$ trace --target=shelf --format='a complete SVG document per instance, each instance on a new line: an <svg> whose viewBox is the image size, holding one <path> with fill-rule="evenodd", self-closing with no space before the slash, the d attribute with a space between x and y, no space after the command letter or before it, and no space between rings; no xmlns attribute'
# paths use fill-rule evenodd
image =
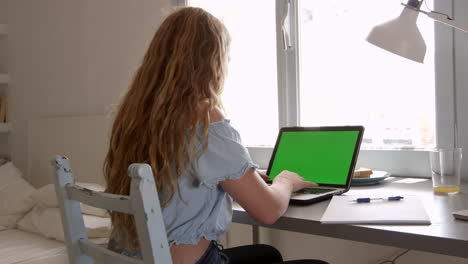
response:
<svg viewBox="0 0 468 264"><path fill-rule="evenodd" d="M9 80L9 75L5 73L0 73L0 84L8 84L10 79Z"/></svg>
<svg viewBox="0 0 468 264"><path fill-rule="evenodd" d="M11 131L12 129L12 124L10 123L0 123L0 133L7 133Z"/></svg>
<svg viewBox="0 0 468 264"><path fill-rule="evenodd" d="M8 29L7 24L0 24L0 35L4 34L4 35L8 34Z"/></svg>

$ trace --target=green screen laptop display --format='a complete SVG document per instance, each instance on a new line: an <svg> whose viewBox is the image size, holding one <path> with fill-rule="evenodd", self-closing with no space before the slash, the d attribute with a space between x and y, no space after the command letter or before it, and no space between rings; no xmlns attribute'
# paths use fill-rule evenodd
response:
<svg viewBox="0 0 468 264"><path fill-rule="evenodd" d="M354 154L356 146L359 142L360 131L282 131L278 140L275 153L270 165L269 175L272 181L282 170L288 170L299 174L307 180L320 184L332 184L343 185L347 183L347 179Z"/></svg>

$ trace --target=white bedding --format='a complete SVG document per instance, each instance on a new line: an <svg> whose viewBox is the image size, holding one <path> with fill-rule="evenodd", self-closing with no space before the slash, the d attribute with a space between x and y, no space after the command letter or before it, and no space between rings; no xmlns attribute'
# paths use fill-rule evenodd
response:
<svg viewBox="0 0 468 264"><path fill-rule="evenodd" d="M51 239L48 239L42 236L28 232L15 229L7 229L9 230L0 231L0 264L67 264L69 263L65 244L59 241ZM107 245L107 238L96 238L89 240L103 246Z"/></svg>
<svg viewBox="0 0 468 264"><path fill-rule="evenodd" d="M1 264L64 264L68 263L65 244L55 240L45 238L39 235L34 234L16 229L8 229L0 232L0 248Z"/></svg>

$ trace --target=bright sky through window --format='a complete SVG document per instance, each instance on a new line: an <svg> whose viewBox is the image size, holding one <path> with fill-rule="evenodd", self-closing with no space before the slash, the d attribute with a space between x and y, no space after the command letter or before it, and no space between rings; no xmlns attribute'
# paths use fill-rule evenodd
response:
<svg viewBox="0 0 468 264"><path fill-rule="evenodd" d="M211 0L189 1L189 5L203 8L222 20L230 32L231 40L230 60L228 74L222 99L227 112L227 116L240 133L244 144L249 146L274 145L278 131L278 108L277 85L275 15L275 1L267 0L258 0L254 1L244 0L229 1Z"/></svg>
<svg viewBox="0 0 468 264"><path fill-rule="evenodd" d="M427 50L424 64L417 63L380 49L365 41L367 35L373 26L397 17L403 8L399 3L392 0L380 0L378 4L371 0L352 1L348 0L314 0L300 1L300 35L301 81L300 85L301 99L300 123L305 126L328 125L363 125L367 128L364 136L363 147L380 148L395 148L408 147L425 148L433 146L435 138L435 85L434 56L434 31L433 20L421 15L418 20L418 26L426 42Z"/></svg>

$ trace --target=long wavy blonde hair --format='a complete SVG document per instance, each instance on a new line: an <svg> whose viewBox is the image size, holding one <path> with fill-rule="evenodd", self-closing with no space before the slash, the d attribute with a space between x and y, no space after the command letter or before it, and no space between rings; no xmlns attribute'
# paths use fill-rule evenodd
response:
<svg viewBox="0 0 468 264"><path fill-rule="evenodd" d="M132 163L148 163L152 168L158 192L167 194L161 202L163 208L169 203L178 189L178 178L201 153L196 146L196 141L207 142L209 119L209 110L215 107L222 107L220 98L226 73L229 42L229 35L224 25L216 18L202 9L189 7L179 9L165 19L155 34L144 57L142 64L137 71L128 91L120 104L112 129L109 148L104 165L104 174L107 185L106 192L128 196L131 180L127 173L127 168ZM138 247L138 241L133 217L126 214L111 212L111 217L114 230L118 232L125 231L127 238L126 244L132 248ZM199 126L203 127L201 138L196 134ZM205 111L199 111L201 102L207 106Z"/></svg>

